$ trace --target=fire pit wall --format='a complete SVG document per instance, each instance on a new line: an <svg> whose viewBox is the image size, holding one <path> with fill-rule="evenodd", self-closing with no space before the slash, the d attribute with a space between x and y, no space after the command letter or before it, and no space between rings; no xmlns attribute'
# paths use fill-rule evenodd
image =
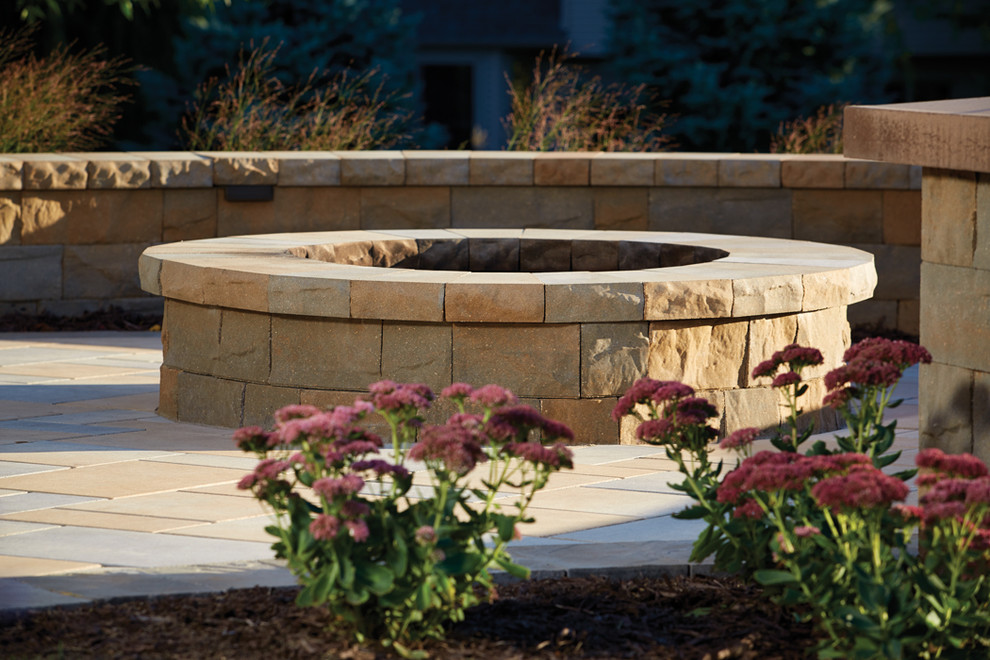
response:
<svg viewBox="0 0 990 660"><path fill-rule="evenodd" d="M177 420L227 426L271 423L271 412L289 403L349 404L379 378L426 383L437 391L452 382L499 383L512 389L522 401L573 427L579 443L634 443L634 426L614 423L609 414L623 391L639 376L686 381L717 406L723 433L747 426L774 427L782 418L778 393L749 375L753 366L790 341L821 348L827 364L807 372L811 384L806 406L819 429L834 429L837 421L829 409L816 410L824 394L823 375L839 363L849 340L846 305L869 298L877 282L872 255L852 248L788 240L685 233L519 229L452 229L325 232L259 235L189 241L147 248L140 260L142 288L165 299L160 414ZM434 413L438 420L452 411L439 407Z"/></svg>

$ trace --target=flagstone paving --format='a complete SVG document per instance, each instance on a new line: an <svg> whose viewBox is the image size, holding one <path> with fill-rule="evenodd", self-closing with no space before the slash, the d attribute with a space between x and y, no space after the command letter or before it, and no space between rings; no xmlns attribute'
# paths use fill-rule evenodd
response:
<svg viewBox="0 0 990 660"><path fill-rule="evenodd" d="M274 557L264 528L270 519L263 507L235 484L255 463L232 445L231 430L166 420L156 414L161 345L160 334L144 332L0 333L0 612L116 597L212 591L251 586L292 585L292 576ZM703 526L700 521L680 521L670 517L690 500L669 486L680 479L675 466L657 447L594 445L575 447L576 469L555 475L531 505L536 522L524 528L524 538L512 545L513 557L540 575L653 572L687 572L708 569L688 564L691 543ZM897 465L911 466L917 449L917 368L904 377L898 393L906 402L890 414L898 419L897 445L905 451ZM428 481L417 477L417 488L427 488Z"/></svg>

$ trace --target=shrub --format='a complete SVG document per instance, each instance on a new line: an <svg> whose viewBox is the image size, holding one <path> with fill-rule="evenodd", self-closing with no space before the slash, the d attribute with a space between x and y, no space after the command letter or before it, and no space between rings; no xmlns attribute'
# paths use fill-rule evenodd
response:
<svg viewBox="0 0 990 660"><path fill-rule="evenodd" d="M518 577L528 576L528 569L513 563L504 548L517 534L517 523L529 521L527 505L553 472L572 465L570 450L558 442L548 447L531 438L537 433L547 440L574 439L569 429L520 404L509 391L492 384L476 389L454 383L440 394L456 411L443 426L423 425L423 415L435 397L427 387L383 381L370 386L367 398L326 411L302 404L278 410L276 430L268 433L257 427L243 428L234 435L239 446L263 459L239 484L272 508L276 522L266 530L278 539L273 547L303 585L296 601L301 605L326 605L359 641L378 640L406 656L423 656L412 647L420 639L442 637L446 622L457 621L493 587L489 567L497 566ZM367 422L376 417L388 424L392 447L385 451L381 437L370 430ZM504 507L494 500L499 490L516 490L514 503Z"/></svg>
<svg viewBox="0 0 990 660"><path fill-rule="evenodd" d="M64 45L43 58L31 54L30 31L11 32L0 29L0 153L72 151L94 150L107 142L121 107L129 98L121 89L131 83L124 76L129 72L124 61L118 58L106 59L104 50L99 48L73 55Z"/></svg>
<svg viewBox="0 0 990 660"><path fill-rule="evenodd" d="M801 117L779 125L776 135L771 138L770 153L811 154L841 154L843 150L843 111L848 104L840 103L820 107L813 117Z"/></svg>
<svg viewBox="0 0 990 660"><path fill-rule="evenodd" d="M506 149L520 151L659 151L669 146L670 138L663 134L666 117L650 112L644 100L645 86L605 85L599 77L585 78L579 68L567 63L572 57L566 53L555 50L548 55L542 53L537 57L530 82L526 87L510 82L511 112L504 122L509 137Z"/></svg>

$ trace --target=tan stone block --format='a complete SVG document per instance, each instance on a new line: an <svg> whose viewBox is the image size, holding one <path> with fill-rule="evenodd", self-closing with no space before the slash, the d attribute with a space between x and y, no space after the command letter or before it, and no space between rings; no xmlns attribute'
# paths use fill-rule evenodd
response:
<svg viewBox="0 0 990 660"><path fill-rule="evenodd" d="M576 271L605 271L618 269L618 242L614 241L590 240L573 240L571 249L572 259L571 270Z"/></svg>
<svg viewBox="0 0 990 660"><path fill-rule="evenodd" d="M587 321L614 322L643 320L644 300L643 287L642 283L578 283L572 284L548 282L545 288L546 304L545 319L546 323L563 323Z"/></svg>
<svg viewBox="0 0 990 660"><path fill-rule="evenodd" d="M470 270L474 272L518 272L520 268L520 238L496 238L474 237L469 240L469 260Z"/></svg>
<svg viewBox="0 0 990 660"><path fill-rule="evenodd" d="M794 190L793 198L794 238L814 241L836 243L881 243L883 239L883 193L879 191L857 190L830 191L810 190Z"/></svg>
<svg viewBox="0 0 990 660"><path fill-rule="evenodd" d="M41 301L62 299L63 265L63 249L62 245L52 246L15 246L3 246L0 250L0 300L5 302L28 301L35 303ZM16 305L12 312L21 311L22 305Z"/></svg>
<svg viewBox="0 0 990 660"><path fill-rule="evenodd" d="M544 319L545 302L543 285L534 279L535 283L505 283L467 282L460 280L446 285L444 306L445 319L450 322L542 323Z"/></svg>
<svg viewBox="0 0 990 660"><path fill-rule="evenodd" d="M585 154L571 153L537 153L534 162L534 184L540 186L589 186L590 179L591 157Z"/></svg>
<svg viewBox="0 0 990 660"><path fill-rule="evenodd" d="M103 191L55 191L24 194L22 198L22 241L26 244L57 243L84 244L153 243L161 241L163 217L163 199L161 190L107 190Z"/></svg>
<svg viewBox="0 0 990 660"><path fill-rule="evenodd" d="M279 232L325 231L355 229L360 229L360 190L352 188L317 187L307 188L276 187L272 202L228 202L221 191L217 193L217 235L222 236Z"/></svg>
<svg viewBox="0 0 990 660"><path fill-rule="evenodd" d="M470 383L478 386L489 383L495 383L508 388L520 397L578 397L580 392L580 328L578 324L528 325L485 325L466 324L453 326L453 381Z"/></svg>
<svg viewBox="0 0 990 660"><path fill-rule="evenodd" d="M380 321L320 319L275 316L272 321L272 366L270 383L276 385L290 385L307 388L362 390L381 378L381 349L382 325Z"/></svg>
<svg viewBox="0 0 990 660"><path fill-rule="evenodd" d="M821 188L840 189L844 187L845 159L841 156L815 155L801 155L796 154L781 156L781 186L788 188Z"/></svg>
<svg viewBox="0 0 990 660"><path fill-rule="evenodd" d="M904 299L917 297L920 286L921 249L915 246L893 245L854 245L859 249L872 253L874 257L878 281L873 295L879 299Z"/></svg>
<svg viewBox="0 0 990 660"><path fill-rule="evenodd" d="M901 300L897 301L898 306L897 310L897 330L911 336L918 337L920 333L920 301L917 299Z"/></svg>
<svg viewBox="0 0 990 660"><path fill-rule="evenodd" d="M741 155L734 155L730 157L724 157L718 161L718 186L723 187L738 187L777 188L781 187L781 163L778 157L773 156L753 155L748 157Z"/></svg>
<svg viewBox="0 0 990 660"><path fill-rule="evenodd" d="M300 403L300 390L296 388L267 386L248 382L245 386L242 425L247 426L256 425L265 428L274 428L274 413L283 407Z"/></svg>
<svg viewBox="0 0 990 660"><path fill-rule="evenodd" d="M142 253L138 260L138 271L141 288L146 292L156 296L161 296L161 289L160 276L162 265L162 261L155 257Z"/></svg>
<svg viewBox="0 0 990 660"><path fill-rule="evenodd" d="M217 193L213 189L198 188L200 189L166 189L163 193L163 241L169 242L217 237Z"/></svg>
<svg viewBox="0 0 990 660"><path fill-rule="evenodd" d="M240 185L276 185L278 178L279 159L263 152L204 152L200 155L209 157L213 163L214 186Z"/></svg>
<svg viewBox="0 0 990 660"><path fill-rule="evenodd" d="M0 191L17 191L23 189L23 161L15 157L4 157L0 156Z"/></svg>
<svg viewBox="0 0 990 660"><path fill-rule="evenodd" d="M973 266L985 270L990 270L990 240L986 237L990 237L990 174L979 174L977 185L977 223L976 234L978 239L974 251Z"/></svg>
<svg viewBox="0 0 990 660"><path fill-rule="evenodd" d="M973 429L972 433L973 441L971 452L986 463L990 464L990 374L977 371L973 373L973 396L972 400L973 420Z"/></svg>
<svg viewBox="0 0 990 660"><path fill-rule="evenodd" d="M921 365L919 376L919 443L921 448L937 447L948 453L972 452L974 448L973 428L974 372L970 369L934 362Z"/></svg>
<svg viewBox="0 0 990 660"><path fill-rule="evenodd" d="M612 421L610 416L617 400L616 398L594 399L540 399L540 411L545 417L558 421L568 426L574 433L574 445L612 445L619 444L619 423Z"/></svg>
<svg viewBox="0 0 990 660"><path fill-rule="evenodd" d="M160 295L165 297L193 303L203 304L205 299L204 291L207 285L207 279L215 274L206 269L175 259L163 260L159 273Z"/></svg>
<svg viewBox="0 0 990 660"><path fill-rule="evenodd" d="M798 429L802 430L813 424L814 433L838 430L845 425L844 419L837 411L828 406L823 405L823 400L828 392L822 377L815 379L803 379L808 389L804 395L799 398L798 405L801 412L798 418ZM790 412L785 403L781 404L781 417L783 423Z"/></svg>
<svg viewBox="0 0 990 660"><path fill-rule="evenodd" d="M732 281L733 294L732 317L747 317L765 314L773 314L796 311L802 308L803 298L802 276L797 274L763 277L740 278Z"/></svg>
<svg viewBox="0 0 990 660"><path fill-rule="evenodd" d="M270 313L304 316L313 316L350 318L350 279L326 276L306 276L284 274L270 276L268 297Z"/></svg>
<svg viewBox="0 0 990 660"><path fill-rule="evenodd" d="M67 155L49 154L23 154L18 156L23 160L23 189L28 190L79 189L85 189L87 184L87 161Z"/></svg>
<svg viewBox="0 0 990 660"><path fill-rule="evenodd" d="M423 321L444 321L444 283L438 282L380 280L366 280L356 279L351 281L350 290L350 314L351 318Z"/></svg>
<svg viewBox="0 0 990 660"><path fill-rule="evenodd" d="M792 191L788 189L765 189L741 187L712 189L708 188L669 187L651 189L649 195L649 229L653 231L679 231L734 234L782 238L792 238Z"/></svg>
<svg viewBox="0 0 990 660"><path fill-rule="evenodd" d="M403 187L391 189L361 188L361 229L377 229L381 228L396 229L405 228L416 229L449 227L451 223L450 190L445 187Z"/></svg>
<svg viewBox="0 0 990 660"><path fill-rule="evenodd" d="M178 382L179 370L164 365L160 367L159 400L158 406L156 411L158 415L173 420L177 420Z"/></svg>
<svg viewBox="0 0 990 660"><path fill-rule="evenodd" d="M876 269L873 263L865 263L847 269L850 285L848 302L850 304L866 300L872 296L877 284L877 274Z"/></svg>
<svg viewBox="0 0 990 660"><path fill-rule="evenodd" d="M702 154L661 154L655 162L655 185L662 186L718 187L718 162L719 156L715 154Z"/></svg>
<svg viewBox="0 0 990 660"><path fill-rule="evenodd" d="M149 171L151 186L155 188L212 188L214 184L213 161L209 157L189 152L132 152L133 156L147 159L150 163Z"/></svg>
<svg viewBox="0 0 990 660"><path fill-rule="evenodd" d="M746 387L763 386L769 385L769 380L765 378L752 378L752 371L760 363L771 358L774 352L778 351L790 344L794 343L797 331L797 318L794 314L767 318L750 320L747 342L747 361L744 371L744 378L743 382Z"/></svg>
<svg viewBox="0 0 990 660"><path fill-rule="evenodd" d="M452 331L450 325L387 322L383 324L382 351L382 377L400 382L424 383L438 393L452 382Z"/></svg>
<svg viewBox="0 0 990 660"><path fill-rule="evenodd" d="M292 187L339 186L341 181L340 157L331 152L315 151L297 152L278 153L279 160L278 175L277 181L279 186Z"/></svg>
<svg viewBox="0 0 990 660"><path fill-rule="evenodd" d="M178 373L177 417L179 421L232 428L236 428L242 425L242 403L244 399L245 383L185 372Z"/></svg>
<svg viewBox="0 0 990 660"><path fill-rule="evenodd" d="M132 154L122 153L93 153L83 155L88 159L87 168L88 179L87 187L91 189L138 189L151 187L150 172L150 161Z"/></svg>
<svg viewBox="0 0 990 660"><path fill-rule="evenodd" d="M470 152L464 151L404 151L406 173L405 183L409 186L454 186L469 185L469 162Z"/></svg>
<svg viewBox="0 0 990 660"><path fill-rule="evenodd" d="M646 320L668 320L725 317L732 315L733 305L733 280L700 280L688 281L644 282L645 303L644 316Z"/></svg>
<svg viewBox="0 0 990 660"><path fill-rule="evenodd" d="M850 160L846 162L845 177L845 188L850 189L910 189L911 175L909 166L891 163L870 161Z"/></svg>
<svg viewBox="0 0 990 660"><path fill-rule="evenodd" d="M621 396L638 378L646 377L650 342L648 323L583 323L581 327L581 397Z"/></svg>
<svg viewBox="0 0 990 660"><path fill-rule="evenodd" d="M163 362L165 366L185 371L207 374L215 373L220 357L221 309L190 304L166 298L162 332Z"/></svg>
<svg viewBox="0 0 990 660"><path fill-rule="evenodd" d="M470 153L469 164L469 182L471 186L532 186L534 181L534 156L528 152L488 152L474 151Z"/></svg>
<svg viewBox="0 0 990 660"><path fill-rule="evenodd" d="M920 329L921 341L928 349L935 360L942 363L986 372L990 372L990 326L987 322L990 297L990 271L941 265L923 262L920 298Z"/></svg>
<svg viewBox="0 0 990 660"><path fill-rule="evenodd" d="M738 387L744 375L748 322L720 322L699 324L695 321L669 321L650 323L650 344L648 376L661 380L678 380L698 389L721 389Z"/></svg>
<svg viewBox="0 0 990 660"><path fill-rule="evenodd" d="M253 267L255 263L252 257L235 257L216 261L214 265L203 268L202 280L203 302L208 305L214 305L263 312L268 311L269 274L264 272L254 272L242 269L243 266Z"/></svg>
<svg viewBox="0 0 990 660"><path fill-rule="evenodd" d="M137 265L142 251L146 246L142 244L120 244L116 245L67 245L64 250L63 271L63 297L69 299L78 298L105 299L141 296L142 292Z"/></svg>
<svg viewBox="0 0 990 660"><path fill-rule="evenodd" d="M898 300L866 300L849 306L848 311L848 319L851 327L873 329L893 329L897 328L898 308Z"/></svg>
<svg viewBox="0 0 990 660"><path fill-rule="evenodd" d="M398 240L376 240L372 242L370 252L373 266L381 268L401 267L408 268L415 268L418 262L419 245L415 239L402 239ZM392 275L394 279L400 275ZM423 276L430 277L428 274ZM417 276L413 274L409 276ZM424 279L422 281L429 281Z"/></svg>
<svg viewBox="0 0 990 660"><path fill-rule="evenodd" d="M823 365L805 368L801 376L808 379L820 378L841 364L843 354L850 344L850 333L849 324L846 319L846 307L840 307L797 314L797 327L796 343L802 346L817 348L822 353L824 360Z"/></svg>
<svg viewBox="0 0 990 660"><path fill-rule="evenodd" d="M452 226L470 228L547 228L594 229L591 189L585 188L520 187L471 186L451 188Z"/></svg>
<svg viewBox="0 0 990 660"><path fill-rule="evenodd" d="M268 382L271 360L270 346L271 316L266 313L253 313L230 309L222 309L220 322L219 357L217 364L216 375L226 378L258 383Z"/></svg>
<svg viewBox="0 0 990 660"><path fill-rule="evenodd" d="M651 154L611 153L598 153L591 161L590 180L592 186L650 186L654 183L655 156Z"/></svg>
<svg viewBox="0 0 990 660"><path fill-rule="evenodd" d="M883 243L916 246L921 245L921 194L916 190L902 191L884 190L883 195Z"/></svg>
<svg viewBox="0 0 990 660"><path fill-rule="evenodd" d="M384 186L405 185L405 160L400 151L345 151L347 152L333 152L341 158L341 185L348 186Z"/></svg>
<svg viewBox="0 0 990 660"><path fill-rule="evenodd" d="M781 406L778 392L771 388L750 388L746 389L725 390L725 433L729 434L742 428L753 427L765 430L775 429L781 422Z"/></svg>
<svg viewBox="0 0 990 660"><path fill-rule="evenodd" d="M972 266L977 218L977 192L976 177L974 173L932 169L926 171L922 191L922 259L927 262L961 266Z"/></svg>
<svg viewBox="0 0 990 660"><path fill-rule="evenodd" d="M648 226L648 188L617 188L597 187L592 190L594 209L594 228L601 230L646 230Z"/></svg>
<svg viewBox="0 0 990 660"><path fill-rule="evenodd" d="M21 192L0 192L0 245L19 245L21 241Z"/></svg>
<svg viewBox="0 0 990 660"><path fill-rule="evenodd" d="M847 304L851 289L850 272L846 269L835 269L802 275L803 299L801 310L806 311L842 306Z"/></svg>

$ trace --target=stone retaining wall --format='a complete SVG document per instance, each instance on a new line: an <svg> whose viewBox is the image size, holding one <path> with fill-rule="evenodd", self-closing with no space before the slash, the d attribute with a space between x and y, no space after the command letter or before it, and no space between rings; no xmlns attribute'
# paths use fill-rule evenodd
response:
<svg viewBox="0 0 990 660"><path fill-rule="evenodd" d="M824 156L657 153L649 154L382 151L378 152L132 153L0 155L0 313L15 311L75 314L112 304L136 310L161 310L162 301L141 291L135 264L143 249L157 243L256 233L396 228L544 227L574 229L692 231L810 240L855 246L875 255L879 281L874 298L849 307L849 321L917 333L920 250L920 169L908 166Z"/></svg>

